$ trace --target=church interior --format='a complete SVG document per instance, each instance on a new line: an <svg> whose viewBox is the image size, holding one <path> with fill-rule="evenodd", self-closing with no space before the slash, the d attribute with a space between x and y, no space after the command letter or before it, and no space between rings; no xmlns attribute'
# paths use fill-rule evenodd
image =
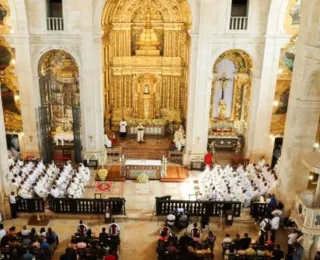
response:
<svg viewBox="0 0 320 260"><path fill-rule="evenodd" d="M0 259L19 259L176 260L249 259L282 260L320 259L320 0L0 0Z"/></svg>

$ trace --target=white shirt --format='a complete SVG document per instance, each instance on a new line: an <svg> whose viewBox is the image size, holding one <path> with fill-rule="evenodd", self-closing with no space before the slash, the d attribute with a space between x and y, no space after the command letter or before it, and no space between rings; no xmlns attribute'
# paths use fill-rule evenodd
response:
<svg viewBox="0 0 320 260"><path fill-rule="evenodd" d="M279 216L275 216L271 221L271 229L276 230L280 229L279 228L280 222L280 218Z"/></svg>
<svg viewBox="0 0 320 260"><path fill-rule="evenodd" d="M10 195L9 200L11 205L12 204L16 204L16 199L14 195Z"/></svg>
<svg viewBox="0 0 320 260"><path fill-rule="evenodd" d="M291 245L295 242L296 242L298 235L298 233L293 233L288 235L289 241L288 239L288 244Z"/></svg>
<svg viewBox="0 0 320 260"><path fill-rule="evenodd" d="M120 124L120 131L121 133L125 133L126 132L127 122L125 121L121 121Z"/></svg>
<svg viewBox="0 0 320 260"><path fill-rule="evenodd" d="M6 235L6 230L2 229L0 231L0 242L2 238L2 237Z"/></svg>
<svg viewBox="0 0 320 260"><path fill-rule="evenodd" d="M229 237L225 237L222 241L222 243L232 243L232 239Z"/></svg>

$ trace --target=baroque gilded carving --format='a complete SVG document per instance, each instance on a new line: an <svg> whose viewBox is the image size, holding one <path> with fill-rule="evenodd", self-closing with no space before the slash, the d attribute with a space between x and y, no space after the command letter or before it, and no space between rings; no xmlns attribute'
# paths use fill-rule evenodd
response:
<svg viewBox="0 0 320 260"><path fill-rule="evenodd" d="M218 57L214 66L214 75L212 80L210 110L210 125L209 134L225 136L232 135L245 135L247 127L251 89L251 78L252 62L249 56L244 51L238 50L229 50ZM234 77L232 96L231 113L230 117L224 118L214 117L215 111L214 112L216 90L218 81L222 81L218 77L218 72L217 65L224 60L230 60L234 64L236 71Z"/></svg>
<svg viewBox="0 0 320 260"><path fill-rule="evenodd" d="M8 4L8 0L0 0L0 34L5 34L10 32L11 28L12 27L8 24L8 20L9 20L11 16L11 12Z"/></svg>
<svg viewBox="0 0 320 260"><path fill-rule="evenodd" d="M73 130L72 125L73 119L72 110L72 106L80 104L80 98L78 76L79 76L78 67L74 59L70 54L63 50L50 50L41 57L38 68L41 102L42 105L48 105L50 113L51 125L53 132L60 128L64 132L69 132Z"/></svg>
<svg viewBox="0 0 320 260"><path fill-rule="evenodd" d="M22 121L20 105L19 96L18 80L15 74L15 50L9 46L3 37L0 37L0 81L2 102L4 114L5 127L7 132L22 132Z"/></svg>
<svg viewBox="0 0 320 260"><path fill-rule="evenodd" d="M128 119L172 121L181 122L186 112L188 77L189 36L187 32L190 25L190 11L186 0L157 0L116 0L106 3L102 24L104 29L103 44L104 58L104 72L106 100L105 105L105 122L109 122L116 127L123 116ZM146 89L145 94L142 89Z"/></svg>

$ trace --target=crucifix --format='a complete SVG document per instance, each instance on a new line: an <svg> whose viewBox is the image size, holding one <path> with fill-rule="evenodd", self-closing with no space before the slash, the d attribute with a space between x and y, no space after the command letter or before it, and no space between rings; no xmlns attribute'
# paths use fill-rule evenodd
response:
<svg viewBox="0 0 320 260"><path fill-rule="evenodd" d="M224 97L224 92L227 85L227 82L233 80L231 79L226 77L226 73L223 73L223 76L220 78L218 78L218 81L222 82L221 88L222 90L221 100L222 99L223 101Z"/></svg>
<svg viewBox="0 0 320 260"><path fill-rule="evenodd" d="M226 73L223 73L223 76L217 80L222 82L221 87L222 91L221 96L221 98L218 105L218 111L219 117L222 121L223 120L226 118L227 110L227 106L224 100L224 92L228 81L230 81L232 80L226 77Z"/></svg>

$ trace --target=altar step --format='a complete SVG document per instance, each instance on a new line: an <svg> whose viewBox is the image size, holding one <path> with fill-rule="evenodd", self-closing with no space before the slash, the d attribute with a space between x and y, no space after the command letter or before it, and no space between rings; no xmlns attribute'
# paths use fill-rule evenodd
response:
<svg viewBox="0 0 320 260"><path fill-rule="evenodd" d="M161 178L161 182L182 182L189 177L188 170L182 166L168 166L167 169L167 176Z"/></svg>
<svg viewBox="0 0 320 260"><path fill-rule="evenodd" d="M235 156L234 152L226 152L216 151L214 155L214 158L215 162L219 164L220 166L224 167L229 164L230 166L232 161Z"/></svg>
<svg viewBox="0 0 320 260"><path fill-rule="evenodd" d="M167 157L168 156L168 152L167 150L153 149L155 150L149 149L143 149L139 150L133 149L123 149L122 153L126 159L143 159L148 160L146 159L153 160L161 160L163 156Z"/></svg>

